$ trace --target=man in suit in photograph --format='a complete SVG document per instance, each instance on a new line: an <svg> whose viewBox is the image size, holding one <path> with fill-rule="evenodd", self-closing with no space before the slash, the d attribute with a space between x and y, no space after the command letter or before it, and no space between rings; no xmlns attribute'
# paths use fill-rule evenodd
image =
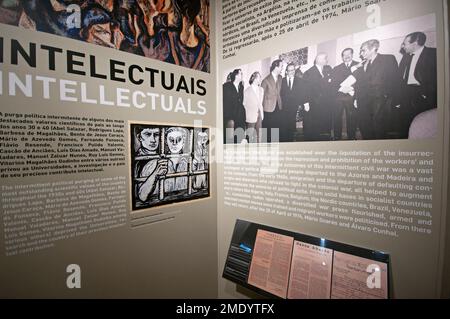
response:
<svg viewBox="0 0 450 319"><path fill-rule="evenodd" d="M401 46L401 52L404 54L399 67L402 78L402 104L401 106L404 124L403 137L406 138L409 127L415 116L426 111L437 107L437 54L436 49L425 46L427 38L423 32L414 32L406 36Z"/></svg>
<svg viewBox="0 0 450 319"><path fill-rule="evenodd" d="M261 86L264 91L263 105L264 113L263 128L266 130L267 142L279 142L279 131L282 124L280 121L280 114L283 108L280 94L281 92L282 79L281 75L282 67L282 60L278 59L273 61L270 70L270 74L263 79Z"/></svg>
<svg viewBox="0 0 450 319"><path fill-rule="evenodd" d="M305 106L304 131L306 140L311 141L330 139L331 133L331 114L332 98L331 77L332 69L328 64L328 56L324 53L319 53L315 60L315 65L305 72L304 78L307 84L307 89L308 95L307 102Z"/></svg>
<svg viewBox="0 0 450 319"><path fill-rule="evenodd" d="M281 96L283 108L281 122L282 126L280 129L280 142L293 142L295 133L297 128L297 113L305 101L306 87L303 79L296 76L295 64L291 63L286 66L286 75L282 82L281 91Z"/></svg>
<svg viewBox="0 0 450 319"><path fill-rule="evenodd" d="M400 77L397 61L393 55L382 54L378 53L380 46L380 41L373 39L362 43L360 54L363 62L352 69L359 68L353 74L357 80L355 84L355 94L356 100L355 105L358 110L359 126L364 140L383 139L387 139L387 126L388 116L394 106L398 106L398 85Z"/></svg>
<svg viewBox="0 0 450 319"><path fill-rule="evenodd" d="M352 74L351 68L359 64L353 59L354 55L354 50L351 48L347 48L342 51L341 55L343 62L334 68L331 76L332 80L333 96L334 107L333 112L333 120L334 140L342 140L343 116L345 111L347 139L352 140L356 139L356 111L354 107L354 90L353 86L342 87L343 82L349 78Z"/></svg>

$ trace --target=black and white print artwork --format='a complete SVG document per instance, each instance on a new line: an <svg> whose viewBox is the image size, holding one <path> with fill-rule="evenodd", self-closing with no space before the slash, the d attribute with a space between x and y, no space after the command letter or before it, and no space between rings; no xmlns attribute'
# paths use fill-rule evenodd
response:
<svg viewBox="0 0 450 319"><path fill-rule="evenodd" d="M209 189L209 130L205 128L154 125L150 124L131 124L130 131L132 170L132 209L136 210L206 197L210 196Z"/></svg>

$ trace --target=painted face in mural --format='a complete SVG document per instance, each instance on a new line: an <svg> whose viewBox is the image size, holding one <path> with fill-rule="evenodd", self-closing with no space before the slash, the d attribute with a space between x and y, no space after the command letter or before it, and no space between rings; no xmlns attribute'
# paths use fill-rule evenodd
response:
<svg viewBox="0 0 450 319"><path fill-rule="evenodd" d="M208 139L208 134L205 132L200 132L199 134L198 132L198 137L200 145L202 145L204 147L206 146Z"/></svg>
<svg viewBox="0 0 450 319"><path fill-rule="evenodd" d="M112 32L110 27L110 23L107 23L103 24L96 24L89 28L89 35L87 39L86 40L87 42L92 43L99 45L113 47L112 43L111 45Z"/></svg>
<svg viewBox="0 0 450 319"><path fill-rule="evenodd" d="M196 158L201 157L203 157L207 155L207 151L208 135L206 132L199 132L197 135L197 144L195 148L195 156Z"/></svg>
<svg viewBox="0 0 450 319"><path fill-rule="evenodd" d="M169 129L169 131L167 135L167 143L171 154L179 154L182 150L184 146L185 142L184 132L180 129L175 128L173 129Z"/></svg>
<svg viewBox="0 0 450 319"><path fill-rule="evenodd" d="M147 128L149 129L144 129L140 134L139 140L140 140L142 148L149 152L156 152L159 146L159 140L160 136L159 129L155 128Z"/></svg>

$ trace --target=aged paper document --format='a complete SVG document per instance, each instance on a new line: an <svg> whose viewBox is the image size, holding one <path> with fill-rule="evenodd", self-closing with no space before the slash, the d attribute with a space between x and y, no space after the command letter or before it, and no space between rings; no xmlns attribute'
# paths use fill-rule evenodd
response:
<svg viewBox="0 0 450 319"><path fill-rule="evenodd" d="M347 254L335 251L333 263L332 294L332 299L388 299L387 264L380 262Z"/></svg>
<svg viewBox="0 0 450 319"><path fill-rule="evenodd" d="M330 299L332 267L333 251L326 248L297 241L295 241L294 245L289 284L288 299Z"/></svg>
<svg viewBox="0 0 450 319"><path fill-rule="evenodd" d="M286 298L288 285L293 243L293 237L291 237L262 230L258 230L249 274L248 283L279 297Z"/></svg>

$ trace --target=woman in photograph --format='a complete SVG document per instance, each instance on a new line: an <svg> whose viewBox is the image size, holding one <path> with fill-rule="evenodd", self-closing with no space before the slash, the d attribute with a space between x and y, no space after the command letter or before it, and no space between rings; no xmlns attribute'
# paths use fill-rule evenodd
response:
<svg viewBox="0 0 450 319"><path fill-rule="evenodd" d="M243 104L243 86L242 81L243 75L241 69L236 69L228 75L230 80L223 84L223 117L225 133L224 134L224 143L227 143L227 140L233 139L237 129L242 129L241 133L245 131L245 110ZM233 137L227 138L227 129L233 129ZM238 130L237 135L243 135L242 138L238 138L238 143L240 143L245 137L245 134L240 134Z"/></svg>
<svg viewBox="0 0 450 319"><path fill-rule="evenodd" d="M261 130L263 117L264 117L263 107L264 89L260 86L262 78L260 72L254 72L251 76L249 82L250 86L245 90L244 95L244 105L246 116L246 127L249 140L250 143L261 143Z"/></svg>

